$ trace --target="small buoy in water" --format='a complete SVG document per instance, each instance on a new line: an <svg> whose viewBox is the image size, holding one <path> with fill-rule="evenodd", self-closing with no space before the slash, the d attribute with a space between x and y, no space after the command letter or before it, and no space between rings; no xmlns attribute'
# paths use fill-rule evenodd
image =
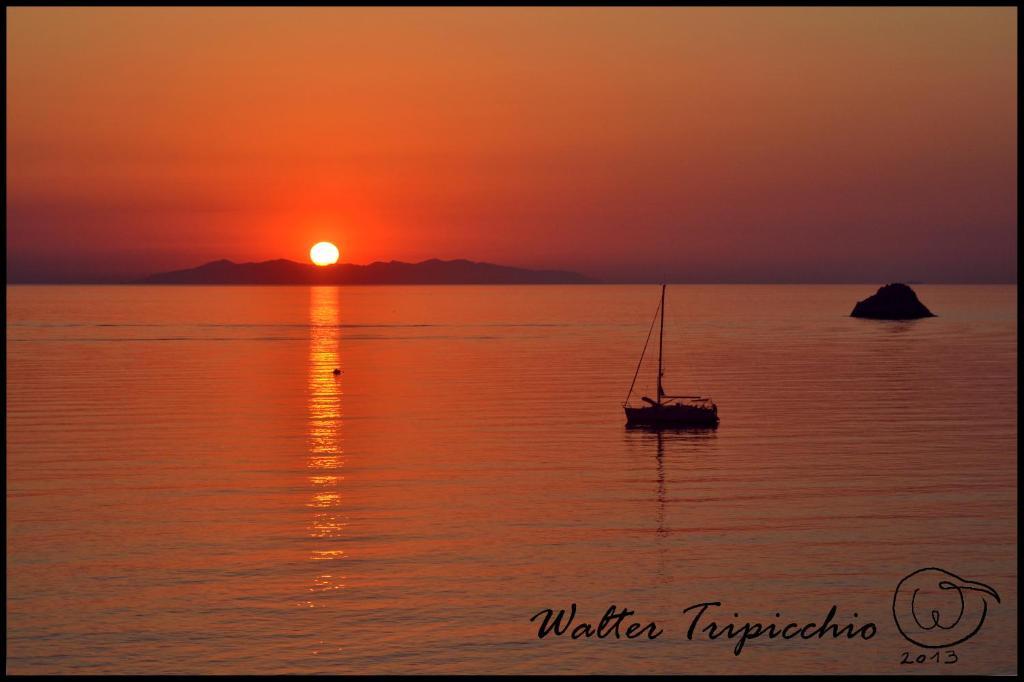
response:
<svg viewBox="0 0 1024 682"><path fill-rule="evenodd" d="M336 368L333 370L333 374L336 376L341 374L342 373L340 369Z"/></svg>

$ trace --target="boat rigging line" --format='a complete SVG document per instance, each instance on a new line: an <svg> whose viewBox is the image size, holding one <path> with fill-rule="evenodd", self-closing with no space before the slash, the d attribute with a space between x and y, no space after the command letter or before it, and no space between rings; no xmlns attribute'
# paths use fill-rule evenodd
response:
<svg viewBox="0 0 1024 682"><path fill-rule="evenodd" d="M647 339L646 339L640 359L626 398L623 405L627 404L631 395L640 371L642 364L653 330L654 324L664 303L663 299L659 304L652 319ZM659 386L660 384L660 377L659 379Z"/></svg>

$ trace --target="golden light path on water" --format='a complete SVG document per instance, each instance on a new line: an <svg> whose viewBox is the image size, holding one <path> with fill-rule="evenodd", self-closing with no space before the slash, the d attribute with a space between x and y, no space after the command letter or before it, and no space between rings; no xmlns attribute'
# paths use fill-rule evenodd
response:
<svg viewBox="0 0 1024 682"><path fill-rule="evenodd" d="M313 510L308 535L317 540L320 548L313 550L310 560L326 563L318 571L309 590L315 594L343 588L344 577L332 562L345 558L345 553L337 543L347 524L341 512L341 487L344 477L341 473L344 466L341 431L342 403L341 376L332 372L341 365L339 353L339 290L335 287L310 287L309 292L308 431L309 451L308 465L311 494L308 506ZM302 606L317 607L316 601L307 601Z"/></svg>

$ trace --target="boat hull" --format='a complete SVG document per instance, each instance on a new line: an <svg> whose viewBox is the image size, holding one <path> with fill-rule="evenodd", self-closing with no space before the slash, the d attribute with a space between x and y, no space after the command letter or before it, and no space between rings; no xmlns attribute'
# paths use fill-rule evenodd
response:
<svg viewBox="0 0 1024 682"><path fill-rule="evenodd" d="M628 427L647 427L664 428L695 427L710 427L717 426L719 422L716 409L682 404L673 404L660 406L634 407L624 407Z"/></svg>

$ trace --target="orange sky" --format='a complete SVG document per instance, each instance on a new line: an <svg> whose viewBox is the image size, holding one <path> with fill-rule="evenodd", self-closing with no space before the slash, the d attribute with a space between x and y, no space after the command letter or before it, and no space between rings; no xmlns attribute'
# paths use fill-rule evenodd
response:
<svg viewBox="0 0 1024 682"><path fill-rule="evenodd" d="M690 281L1016 281L1017 160L1016 9L421 8L101 8L15 8L7 10L8 278L25 280L131 276L214 260L305 259L313 241L334 240L346 262L462 257L514 265L569 268L602 278Z"/></svg>

